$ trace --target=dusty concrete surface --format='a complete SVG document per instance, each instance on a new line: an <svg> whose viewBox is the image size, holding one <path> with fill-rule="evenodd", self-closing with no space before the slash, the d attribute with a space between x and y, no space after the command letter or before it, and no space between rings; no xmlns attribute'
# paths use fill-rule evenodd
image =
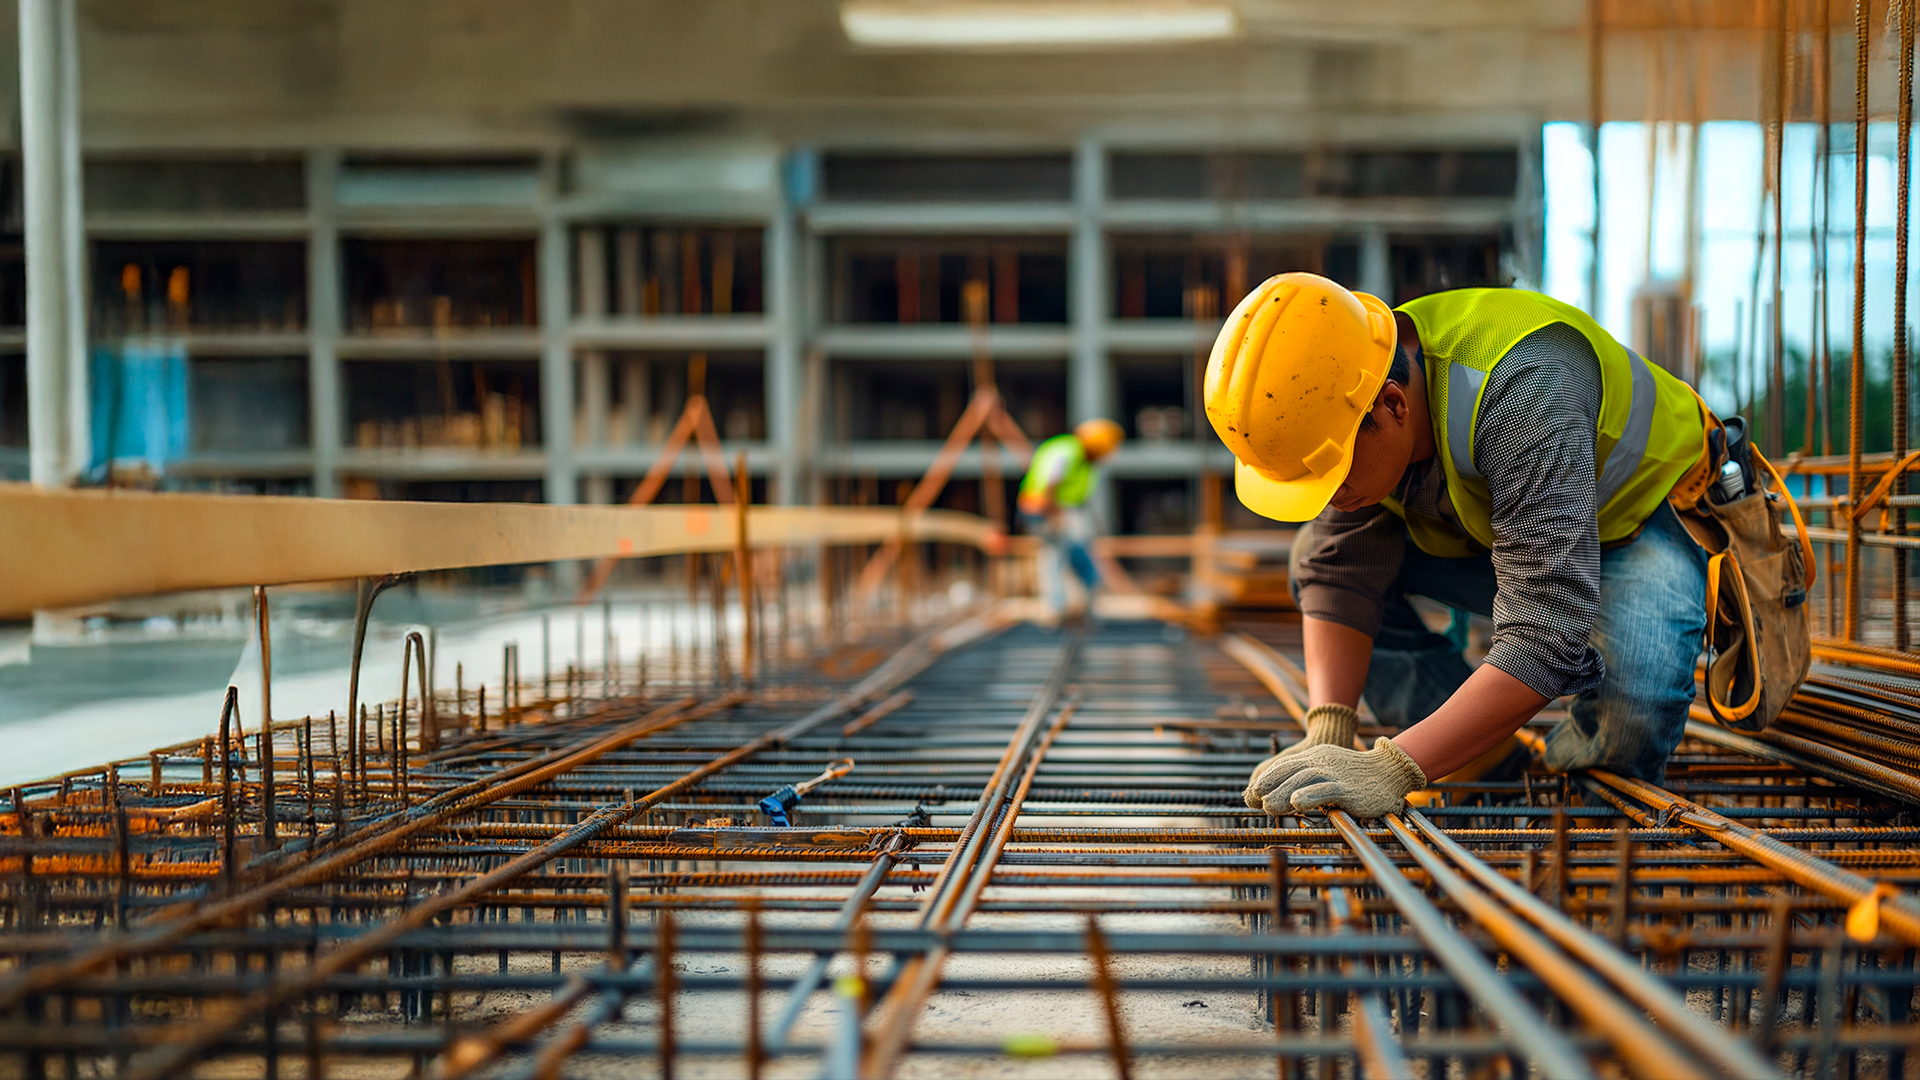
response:
<svg viewBox="0 0 1920 1080"><path fill-rule="evenodd" d="M934 993L918 1020L913 1039L919 1044L1003 1044L1010 1036L1041 1035L1069 1048L1099 1048L1101 1052L1042 1057L959 1058L939 1053L909 1054L896 1074L901 1078L1111 1076L1115 1072L1104 1052L1108 1031L1098 997L1090 987L1091 962L1083 957L961 954L943 969L947 979L1012 978L1057 982L1058 989L1010 991L951 990ZM1244 978L1249 960L1242 957L1173 956L1116 956L1113 971L1120 984L1123 1021L1130 1042L1200 1044L1212 1041L1243 1042L1263 1029L1251 995L1213 992L1126 992L1125 983L1132 977ZM687 992L679 1000L675 1028L683 1043L742 1043L746 1009L741 993ZM1272 1076L1273 1060L1225 1056L1184 1058L1176 1065L1143 1058L1134 1073L1143 1077ZM1235 931L1240 923L1232 916L1142 914L1110 916L1101 922L1109 931ZM829 986L814 994L793 1030L792 1041L801 1047L826 1045L840 1023L838 1002ZM1078 915L976 915L970 927L1079 932L1086 925ZM588 1054L573 1061L568 1075L616 1077L658 1075L657 1062ZM618 1022L598 1029L609 1038L649 1038L658 1015L657 1002L647 999L630 1002ZM683 975L740 976L745 959L737 955L681 954L674 965ZM676 1076L724 1078L743 1074L738 1056L681 1058ZM817 1077L823 1065L815 1052L789 1054L766 1068L769 1078ZM769 980L790 979L806 969L807 956L767 956L762 967ZM534 1004L530 995L492 995L480 1011L508 1011ZM769 1025L785 1004L785 992L764 993L761 1014ZM911 927L912 915L891 912L873 917L874 928ZM769 916L768 926L820 924L817 917ZM687 914L681 921L684 926L725 924L728 917ZM829 967L829 978L853 973L853 957L843 954ZM868 972L881 976L890 958L882 954L870 956ZM510 1063L496 1075L513 1073Z"/></svg>
<svg viewBox="0 0 1920 1080"><path fill-rule="evenodd" d="M945 980L1017 979L1056 984L1056 988L1017 990L952 989L935 992L918 1018L913 1038L916 1045L998 1046L1013 1037L1042 1036L1062 1049L1053 1056L907 1054L895 1075L907 1080L935 1077L990 1078L1099 1077L1116 1075L1107 1053L1107 1026L1087 957L1020 954L959 954L944 967ZM1129 1043L1195 1045L1256 1041L1267 1031L1252 994L1214 991L1127 991L1127 982L1143 978L1244 979L1250 960L1244 956L1120 955L1112 961ZM676 1002L675 1032L683 1050L674 1073L680 1077L723 1078L745 1075L739 1054L701 1055L700 1045L744 1045L747 1010L742 992L684 990ZM826 984L812 995L789 1037L796 1050L768 1064L763 1075L775 1080L821 1076L822 1054L843 1021L831 981L854 971L854 957L843 952L833 959ZM1271 1077L1274 1059L1242 1055L1186 1056L1176 1062L1147 1055L1134 1062L1138 1077ZM1100 918L1108 933L1147 932L1245 933L1241 920L1231 915L1119 913ZM546 992L497 991L456 997L455 1010L468 1030L488 1026L547 1002ZM1080 914L986 913L973 916L969 928L1082 933L1087 925ZM587 1053L570 1060L565 1075L608 1078L659 1075L657 1059ZM595 1029L601 1038L651 1041L658 1016L658 1002L648 994L628 1001L618 1020ZM741 977L744 955L679 952L674 967L684 977ZM809 966L809 954L767 954L761 963L764 977L775 984L796 978ZM339 1060L327 1063L327 1075L373 1078L408 1075L404 1068ZM824 927L832 922L832 912L768 912L761 917L766 927ZM741 926L739 913L688 911L675 915L682 928ZM551 972L551 953L513 953L509 970L530 974ZM912 929L919 919L912 911L885 911L869 916L873 929ZM1154 900L1225 900L1221 889L1161 890L1151 891ZM767 990L761 997L762 1030L770 1028L787 1002L785 990ZM531 1057L514 1053L477 1074L494 1077L522 1075ZM1115 900L1114 889L1046 888L1048 898ZM399 1014L365 1011L346 1022L372 1029L399 1023ZM561 970L593 970L604 962L596 955L564 954ZM590 997L547 1031L551 1034L596 1010L600 1003ZM650 945L649 916L636 913L631 941L636 948ZM994 886L984 900L1031 898L1035 890ZM831 892L793 888L770 891L768 896L840 898ZM875 952L865 968L871 977L883 977L892 958ZM459 960L461 970L493 970L497 961L488 956ZM918 900L908 886L884 886L877 898ZM205 1077L250 1074L207 1071Z"/></svg>

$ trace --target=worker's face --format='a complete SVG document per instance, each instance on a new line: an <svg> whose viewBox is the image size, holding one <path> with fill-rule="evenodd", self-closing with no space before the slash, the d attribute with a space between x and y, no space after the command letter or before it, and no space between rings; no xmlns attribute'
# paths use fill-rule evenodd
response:
<svg viewBox="0 0 1920 1080"><path fill-rule="evenodd" d="M1351 467L1345 481L1331 499L1331 505L1344 513L1373 506L1394 493L1411 462L1415 441L1411 423L1410 402L1403 387L1392 381L1386 383L1371 412L1372 424L1361 426L1356 439Z"/></svg>

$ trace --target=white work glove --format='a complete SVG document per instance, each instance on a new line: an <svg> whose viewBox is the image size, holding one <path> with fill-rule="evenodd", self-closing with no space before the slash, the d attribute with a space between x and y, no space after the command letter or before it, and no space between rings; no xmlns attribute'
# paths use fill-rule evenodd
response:
<svg viewBox="0 0 1920 1080"><path fill-rule="evenodd" d="M1254 769L1243 797L1249 808L1262 809L1262 800L1273 783L1265 779L1281 762L1303 751L1320 745L1352 746L1359 719L1356 709L1336 703L1328 703L1313 707L1303 718L1305 737L1262 762Z"/></svg>
<svg viewBox="0 0 1920 1080"><path fill-rule="evenodd" d="M1271 816L1307 813L1336 807L1359 819L1372 819L1401 809L1407 795L1428 785L1422 769L1391 740L1382 736L1368 752L1324 744L1287 758L1262 778L1267 785L1261 807Z"/></svg>

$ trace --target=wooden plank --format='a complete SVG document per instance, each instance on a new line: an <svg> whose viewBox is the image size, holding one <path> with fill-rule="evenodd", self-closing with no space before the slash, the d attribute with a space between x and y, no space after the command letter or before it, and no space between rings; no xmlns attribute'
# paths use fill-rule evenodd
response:
<svg viewBox="0 0 1920 1080"><path fill-rule="evenodd" d="M505 564L732 550L736 535L724 508L709 506L610 507L485 503L459 504L43 489L0 483L0 617L21 618L33 611L184 590L325 581L405 572ZM754 548L882 543L900 536L904 515L896 508L752 507L750 538ZM904 527L915 540L986 547L993 532L985 519L957 512L932 510L904 516Z"/></svg>

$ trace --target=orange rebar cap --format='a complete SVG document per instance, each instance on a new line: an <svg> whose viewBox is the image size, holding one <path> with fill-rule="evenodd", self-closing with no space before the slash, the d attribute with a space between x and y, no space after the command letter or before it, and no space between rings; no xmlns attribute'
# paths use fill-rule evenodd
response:
<svg viewBox="0 0 1920 1080"><path fill-rule="evenodd" d="M1392 311L1384 301L1312 273L1293 272L1269 278L1243 298L1226 321L1212 349L1203 384L1204 408L1211 424L1236 457L1236 493L1250 510L1272 519L1298 523L1317 517L1347 476L1360 423L1385 380L1398 335Z"/></svg>

